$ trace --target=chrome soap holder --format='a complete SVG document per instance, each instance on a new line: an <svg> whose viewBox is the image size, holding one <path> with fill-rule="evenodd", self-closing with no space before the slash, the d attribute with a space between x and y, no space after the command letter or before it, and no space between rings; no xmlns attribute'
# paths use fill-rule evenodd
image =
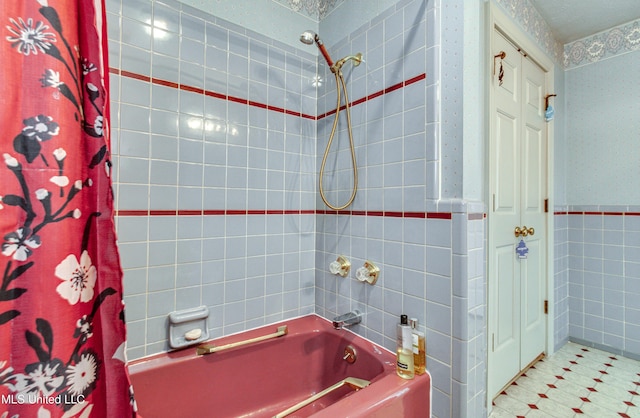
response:
<svg viewBox="0 0 640 418"><path fill-rule="evenodd" d="M351 264L347 258L341 255L336 259L337 260L330 263L329 269L331 273L335 275L339 275L343 277L347 277L350 271Z"/></svg>
<svg viewBox="0 0 640 418"><path fill-rule="evenodd" d="M377 281L379 277L380 273L380 269L372 262L367 260L364 264L364 266L357 269L356 274L356 279L362 282L366 282L370 284L370 285L374 285Z"/></svg>

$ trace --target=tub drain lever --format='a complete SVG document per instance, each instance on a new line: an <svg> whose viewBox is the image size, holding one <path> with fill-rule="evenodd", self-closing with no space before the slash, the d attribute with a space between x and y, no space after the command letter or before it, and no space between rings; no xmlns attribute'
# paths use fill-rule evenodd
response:
<svg viewBox="0 0 640 418"><path fill-rule="evenodd" d="M356 350L352 345L348 345L346 348L345 346L343 360L347 361L350 364L356 363L355 362L357 358Z"/></svg>

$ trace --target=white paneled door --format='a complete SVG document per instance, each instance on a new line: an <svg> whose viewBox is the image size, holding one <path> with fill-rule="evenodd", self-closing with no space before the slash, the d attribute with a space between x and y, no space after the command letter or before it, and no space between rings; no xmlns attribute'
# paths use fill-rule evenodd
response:
<svg viewBox="0 0 640 418"><path fill-rule="evenodd" d="M494 57L494 75L491 87L491 117L489 158L490 196L488 220L488 315L488 396L490 401L505 386L544 351L546 342L546 320L544 309L546 290L546 249L547 215L545 205L547 182L547 137L544 117L545 93L545 72L498 31L494 29L492 40L492 53Z"/></svg>

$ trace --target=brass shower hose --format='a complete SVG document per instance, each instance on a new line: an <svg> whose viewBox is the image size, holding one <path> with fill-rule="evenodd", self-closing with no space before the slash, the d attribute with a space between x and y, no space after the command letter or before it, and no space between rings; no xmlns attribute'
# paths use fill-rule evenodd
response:
<svg viewBox="0 0 640 418"><path fill-rule="evenodd" d="M320 195L325 205L334 210L341 210L351 205L355 198L358 185L358 177L354 145L351 122L349 101L346 84L343 76L341 70L336 70L334 74L336 80L337 92L337 98L336 113L329 139L323 156L319 176L319 187ZM341 103L341 86L344 91L345 99L345 106L347 122L347 129L350 143L350 147L353 171L353 186L352 193L347 203L341 206L335 206L328 202L324 192L323 181L325 166L328 154L334 138L339 118Z"/></svg>

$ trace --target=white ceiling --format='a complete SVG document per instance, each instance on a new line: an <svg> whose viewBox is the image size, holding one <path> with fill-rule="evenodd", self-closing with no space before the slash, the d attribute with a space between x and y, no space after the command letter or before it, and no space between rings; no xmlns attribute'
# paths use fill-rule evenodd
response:
<svg viewBox="0 0 640 418"><path fill-rule="evenodd" d="M551 28L557 41L564 44L586 37L605 30L640 18L640 0L529 0L531 2Z"/></svg>

